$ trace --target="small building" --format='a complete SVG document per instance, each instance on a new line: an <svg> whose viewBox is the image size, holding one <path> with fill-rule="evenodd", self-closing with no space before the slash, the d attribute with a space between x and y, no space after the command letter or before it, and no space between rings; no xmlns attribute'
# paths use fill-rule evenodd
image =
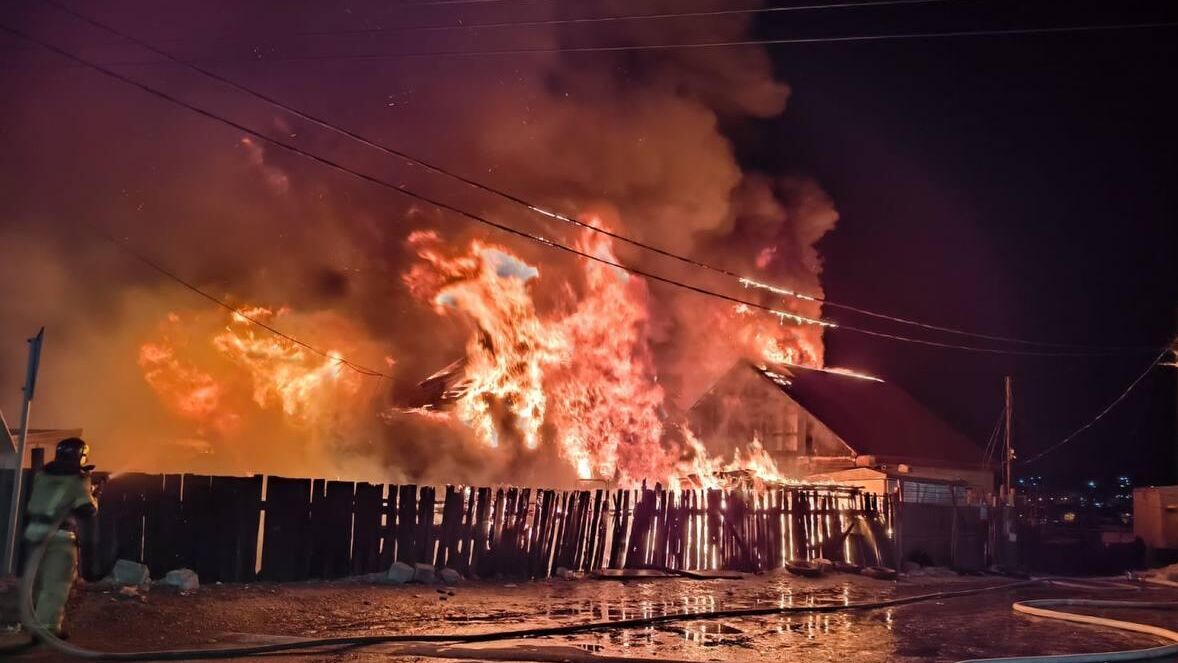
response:
<svg viewBox="0 0 1178 663"><path fill-rule="evenodd" d="M70 437L82 437L82 429L29 429L26 439L26 447L22 466L31 467L31 457L34 449L45 449L46 460L52 460L57 443L63 439ZM0 468L11 468L14 464L16 448L20 430L0 428Z"/></svg>
<svg viewBox="0 0 1178 663"><path fill-rule="evenodd" d="M1168 551L1171 557L1178 553L1178 486L1139 487L1133 490L1133 533L1142 540L1147 548L1152 551Z"/></svg>
<svg viewBox="0 0 1178 663"><path fill-rule="evenodd" d="M894 384L855 375L792 367L756 365L742 361L733 366L688 411L689 424L711 452L729 455L757 438L785 473L809 480L827 480L858 485L872 492L898 495L902 502L941 504L981 504L994 493L995 469L986 462L981 449Z"/></svg>

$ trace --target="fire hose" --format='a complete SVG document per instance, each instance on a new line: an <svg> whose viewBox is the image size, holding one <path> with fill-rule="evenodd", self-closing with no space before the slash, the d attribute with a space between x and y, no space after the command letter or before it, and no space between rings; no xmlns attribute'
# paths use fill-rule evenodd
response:
<svg viewBox="0 0 1178 663"><path fill-rule="evenodd" d="M959 590L938 592L859 603L724 609L692 613L676 613L639 618L468 634L400 634L332 637L236 647L122 652L103 652L83 648L62 640L39 623L34 614L33 591L40 566L50 543L47 536L31 551L20 581L19 604L22 625L27 631L46 645L60 653L88 660L124 661L213 659L271 654L296 650L367 646L395 643L419 643L463 644L569 635L594 631L639 628L661 623L805 613L827 613L888 608L928 601L970 596L1043 584L1050 579L1033 579ZM961 663L1094 663L1098 661L1146 660L1178 655L1178 633L1159 627L1049 609L1054 607L1135 608L1178 609L1178 602L1142 602L1065 599L1039 599L1013 603L1014 611L1034 616L1102 626L1152 635L1170 640L1174 644L1151 648L1108 653L978 659ZM50 531L55 531L65 522L67 512L58 517Z"/></svg>

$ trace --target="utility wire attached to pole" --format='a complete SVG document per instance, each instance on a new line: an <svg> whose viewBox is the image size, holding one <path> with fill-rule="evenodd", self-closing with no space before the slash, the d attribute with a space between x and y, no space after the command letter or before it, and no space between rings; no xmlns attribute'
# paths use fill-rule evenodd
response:
<svg viewBox="0 0 1178 663"><path fill-rule="evenodd" d="M1045 456L1071 442L1079 435L1094 425L1103 418L1127 397L1134 389L1155 367L1159 365L1164 357L1173 350L1166 348L1129 384L1127 388L1103 409L1092 419L1084 424L1060 441L1026 460L1022 464L1027 465L1037 462Z"/></svg>

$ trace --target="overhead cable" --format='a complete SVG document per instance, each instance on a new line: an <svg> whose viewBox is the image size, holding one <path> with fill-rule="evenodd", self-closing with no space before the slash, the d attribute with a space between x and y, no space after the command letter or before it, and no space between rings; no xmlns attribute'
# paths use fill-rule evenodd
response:
<svg viewBox="0 0 1178 663"><path fill-rule="evenodd" d="M491 186L402 151L299 109L192 62L187 62L148 42L72 9L55 0L44 0L50 5L81 20L221 83L322 128L435 173L455 180L473 188L499 197L543 216L584 229L703 270L734 279L743 286L765 290L781 296L812 302L874 318L950 334L1009 343L1074 350L1139 351L1143 348L1130 346L1096 347L1039 341L970 331L872 311L864 308L805 294L795 290L761 282L734 272L580 220L571 215L549 209L516 195Z"/></svg>
<svg viewBox="0 0 1178 663"><path fill-rule="evenodd" d="M940 39L966 37L989 37L1046 34L1088 33L1121 30L1153 29L1178 27L1178 21L1126 23L946 31L934 32L910 32L854 35L752 39L699 42L695 41L657 44L633 44L461 50L408 51L390 53L286 55L210 58L196 58L192 60L209 63L327 61L374 61L409 58L534 55L568 53L595 53L705 49L753 46L776 46L833 43L878 42L917 39ZM153 61L132 61L105 62L108 66L136 66L161 64Z"/></svg>
<svg viewBox="0 0 1178 663"><path fill-rule="evenodd" d="M180 99L168 93L90 61L11 26L0 24L0 30L27 40L71 60L81 63L106 75L205 117L234 128L290 152L354 177L495 229L657 282L769 313L783 322L787 320L799 324L843 329L877 337L934 347L956 349L982 353L1033 356L1096 356L1103 353L1056 352L991 348L948 343L908 337L839 324L824 319L805 316L718 292L663 276L589 253L568 245L500 223L366 173L351 168L329 158L302 148Z"/></svg>
<svg viewBox="0 0 1178 663"><path fill-rule="evenodd" d="M684 19L765 14L800 11L864 8L892 6L941 4L955 0L876 0L878 1L776 6L676 12L663 12L640 14L628 14L530 20L448 24L442 25L415 25L359 28L351 30L317 31L300 32L297 36L328 36L343 35L440 31L448 31L555 26Z"/></svg>
<svg viewBox="0 0 1178 663"><path fill-rule="evenodd" d="M362 375L373 377L393 378L389 374L363 366L336 353L328 352L283 331L204 290L131 247L127 242L92 226L86 226L143 264L187 289L229 311L235 316L293 344L348 368Z"/></svg>
<svg viewBox="0 0 1178 663"><path fill-rule="evenodd" d="M1082 433L1090 428L1102 419L1127 397L1134 389L1161 361L1171 350L1167 347L1148 365L1144 371L1140 374L1111 402L1094 417L1058 442L1044 450L1022 462L1023 465L1028 465L1038 461L1047 455L1069 443Z"/></svg>

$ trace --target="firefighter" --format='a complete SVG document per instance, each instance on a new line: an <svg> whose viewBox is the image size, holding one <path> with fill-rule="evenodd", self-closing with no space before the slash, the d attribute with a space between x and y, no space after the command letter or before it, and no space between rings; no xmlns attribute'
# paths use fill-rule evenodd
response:
<svg viewBox="0 0 1178 663"><path fill-rule="evenodd" d="M89 477L93 466L86 464L89 450L87 443L79 438L67 438L57 443L54 460L46 465L34 478L25 516L26 528L23 536L30 549L48 539L47 549L37 574L34 590L35 616L39 624L58 637L64 637L63 624L65 605L77 575L79 554L76 530L79 518L92 518L98 509ZM68 513L59 529L52 529L57 518Z"/></svg>

